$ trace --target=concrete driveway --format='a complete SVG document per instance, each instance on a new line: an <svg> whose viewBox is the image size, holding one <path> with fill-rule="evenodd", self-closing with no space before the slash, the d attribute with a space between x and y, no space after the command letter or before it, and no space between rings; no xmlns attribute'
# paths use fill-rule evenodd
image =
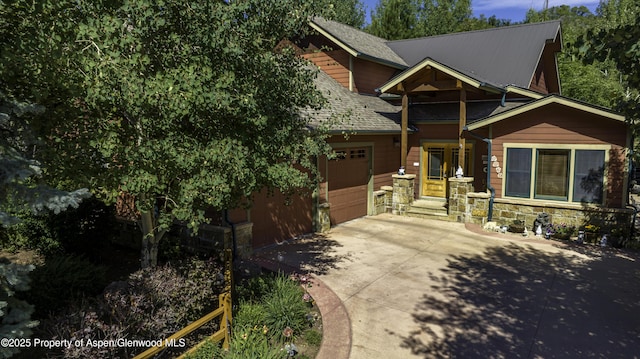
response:
<svg viewBox="0 0 640 359"><path fill-rule="evenodd" d="M357 219L333 228L328 235L294 241L263 251L261 255L313 273L338 296L346 310L337 320L350 321L351 337L344 333L344 343L350 343L349 357L353 359L394 358L640 358L640 267L637 254L585 245L581 246L508 234L489 234L462 224L386 215Z"/></svg>

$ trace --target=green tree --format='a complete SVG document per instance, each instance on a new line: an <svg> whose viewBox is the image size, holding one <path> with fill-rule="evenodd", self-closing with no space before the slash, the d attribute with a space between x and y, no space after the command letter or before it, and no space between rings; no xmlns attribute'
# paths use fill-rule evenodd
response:
<svg viewBox="0 0 640 359"><path fill-rule="evenodd" d="M88 188L103 201L112 202L123 192L134 194L136 207L141 214L142 243L141 262L143 267L157 265L158 243L174 221L185 223L195 231L206 220L204 213L207 208L223 209L236 207L264 187L275 188L289 194L313 183L314 164L312 158L327 151L322 131L308 131L309 120L300 109L320 107L322 99L312 80L315 74L289 49L273 50L281 40L301 35L310 16L318 13L318 3L301 0L276 0L267 2L256 0L183 2L177 0L155 1L100 0L96 1L58 0L0 2L0 90L14 99L23 99L44 107L46 112L32 117L43 143L34 154L46 167L46 176Z"/></svg>
<svg viewBox="0 0 640 359"><path fill-rule="evenodd" d="M343 0L339 1L333 0L325 0L326 4L324 5L324 9L321 15L326 18L360 29L364 28L365 20L365 11L363 3L359 0Z"/></svg>
<svg viewBox="0 0 640 359"><path fill-rule="evenodd" d="M472 10L470 0L423 0L418 13L419 21L418 29L419 36L430 36L463 31L462 25L471 18Z"/></svg>
<svg viewBox="0 0 640 359"><path fill-rule="evenodd" d="M59 190L47 185L41 181L43 169L40 163L29 156L28 151L38 146L38 141L25 117L34 114L40 114L44 111L43 107L28 103L21 103L10 101L0 91L0 226L8 226L19 222L18 213L29 213L36 214L49 210L57 214L69 207L77 208L82 199L91 196L86 188L70 192Z"/></svg>
<svg viewBox="0 0 640 359"><path fill-rule="evenodd" d="M418 37L418 4L416 0L380 0L376 6L375 10L371 12L371 23L364 30L371 34L389 40L394 40Z"/></svg>
<svg viewBox="0 0 640 359"><path fill-rule="evenodd" d="M29 272L34 269L33 265L21 265L13 263L0 263L0 337L4 339L12 339L27 338L31 336L32 330L39 322L30 319L34 309L33 306L15 296L17 291L25 291L29 289ZM16 354L19 350L17 345L2 345L0 348L0 358L8 358Z"/></svg>
<svg viewBox="0 0 640 359"><path fill-rule="evenodd" d="M597 11L601 18L599 26L593 28L577 40L575 47L578 54L587 65L606 62L611 62L619 73L624 87L614 99L617 109L623 113L632 124L637 133L640 120L640 27L638 21L640 14L640 2L627 0L609 0L601 3Z"/></svg>
<svg viewBox="0 0 640 359"><path fill-rule="evenodd" d="M609 61L586 64L575 58L575 43L577 39L598 25L601 20L593 14L585 6L571 7L566 5L556 6L546 10L536 11L532 9L527 12L525 23L555 20L560 20L562 24L562 31L564 50L558 57L558 66L560 73L561 84L563 95L593 104L609 108L614 108L616 94L622 91L623 87L620 81L620 75L613 64Z"/></svg>
<svg viewBox="0 0 640 359"><path fill-rule="evenodd" d="M478 17L470 17L464 20L459 26L458 31L470 31L479 30L498 27L509 26L513 23L508 19L500 19L493 15L488 18L483 14Z"/></svg>

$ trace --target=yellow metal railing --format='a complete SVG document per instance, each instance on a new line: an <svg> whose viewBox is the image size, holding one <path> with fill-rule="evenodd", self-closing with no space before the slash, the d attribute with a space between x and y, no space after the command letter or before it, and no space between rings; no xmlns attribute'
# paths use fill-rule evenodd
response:
<svg viewBox="0 0 640 359"><path fill-rule="evenodd" d="M224 255L225 259L225 291L219 295L219 307L215 310L188 325L182 329L162 341L161 345L152 347L134 357L133 359L146 359L152 357L180 339L188 335L212 320L220 317L220 326L219 330L209 337L202 341L179 357L183 358L187 355L192 353L202 346L208 339L216 342L223 341L222 345L225 350L229 348L232 319L232 270L233 266L232 261L232 253L231 249L225 249Z"/></svg>

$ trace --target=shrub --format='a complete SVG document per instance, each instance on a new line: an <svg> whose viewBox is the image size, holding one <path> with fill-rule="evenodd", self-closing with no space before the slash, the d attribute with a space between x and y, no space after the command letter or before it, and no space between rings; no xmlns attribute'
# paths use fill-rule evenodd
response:
<svg viewBox="0 0 640 359"><path fill-rule="evenodd" d="M237 298L241 301L249 302L253 302L260 301L264 297L272 290L272 286L273 276L266 276L262 275L264 276L259 276L250 278L242 283L237 287L236 292Z"/></svg>
<svg viewBox="0 0 640 359"><path fill-rule="evenodd" d="M47 258L44 264L36 267L31 273L31 289L23 295L35 308L36 317L43 317L48 313L56 311L63 307L84 296L93 296L101 292L106 284L106 269L101 266L95 265L82 256L66 255L59 255Z"/></svg>
<svg viewBox="0 0 640 359"><path fill-rule="evenodd" d="M194 353L189 354L185 356L185 359L215 359L224 357L224 350L221 350L220 343L214 342L210 340L206 340Z"/></svg>
<svg viewBox="0 0 640 359"><path fill-rule="evenodd" d="M94 341L99 340L117 340L123 338L132 338L128 335L128 329L124 323L111 323L104 311L108 310L99 299L93 303L84 300L78 304L71 305L58 315L49 319L43 323L49 338L62 340L66 339L83 340L86 344L88 340ZM84 345L50 351L47 353L47 357L54 358L76 359L89 358L107 358L128 357L138 352L140 348L122 348L112 345L99 347L95 346Z"/></svg>
<svg viewBox="0 0 640 359"><path fill-rule="evenodd" d="M6 263L0 260L0 337L9 339L18 338L29 338L32 333L32 329L39 323L31 320L31 315L33 311L33 307L25 301L18 299L15 295L17 291L23 291L29 289L29 278L28 273L33 269L33 265L22 265L14 263ZM0 348L0 358L6 358L10 357L19 351L17 347L2 345Z"/></svg>
<svg viewBox="0 0 640 359"><path fill-rule="evenodd" d="M302 299L304 292L298 284L287 277L282 275L277 275L273 281L271 291L264 299L264 304L267 312L265 323L267 327L273 330L274 334L278 334L283 332L285 328L292 328L294 335L298 334L309 325L306 316L308 309L307 303ZM278 338L283 341L288 339L283 335Z"/></svg>
<svg viewBox="0 0 640 359"><path fill-rule="evenodd" d="M97 199L93 198L84 200L77 209L71 208L58 214L50 213L36 215L26 211L14 214L20 218L20 222L10 227L1 229L0 242L3 248L13 251L23 249L35 250L44 255L66 252L81 253L95 251L97 243L102 243L107 240L113 225L113 215L112 208L105 205Z"/></svg>
<svg viewBox="0 0 640 359"><path fill-rule="evenodd" d="M217 298L224 284L224 278L222 268L212 260L204 261L196 259L188 259L177 263L155 268L142 269L132 274L126 282L114 282L105 290L104 299L107 305L112 311L112 318L119 323L126 323L136 333L149 337L158 337L167 336L180 329L185 325L217 307Z"/></svg>
<svg viewBox="0 0 640 359"><path fill-rule="evenodd" d="M127 281L115 282L109 285L101 296L96 298L94 302L85 301L80 305L69 309L47 321L48 333L50 337L61 339L75 338L104 340L124 338L131 339L153 340L165 338L217 307L217 300L224 284L222 267L213 260L202 260L193 258L153 269L140 270L132 274ZM73 347L64 349L60 357L71 358L104 358L127 357L142 351L141 348L89 348L85 346L81 348Z"/></svg>
<svg viewBox="0 0 640 359"><path fill-rule="evenodd" d="M233 319L234 326L251 326L266 323L266 317L267 313L264 304L244 301L241 301L240 308Z"/></svg>
<svg viewBox="0 0 640 359"><path fill-rule="evenodd" d="M268 331L265 332L264 327L254 326L235 326L233 332L233 338L230 343L229 351L224 354L221 358L228 359L282 359L283 353L279 347L274 347L270 344Z"/></svg>

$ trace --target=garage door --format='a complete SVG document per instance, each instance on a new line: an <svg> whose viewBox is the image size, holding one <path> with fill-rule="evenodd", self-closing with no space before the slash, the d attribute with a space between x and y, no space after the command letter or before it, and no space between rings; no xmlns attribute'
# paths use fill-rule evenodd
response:
<svg viewBox="0 0 640 359"><path fill-rule="evenodd" d="M356 147L358 148L336 149L337 158L329 161L328 168L328 202L330 203L331 223L336 224L367 215L368 186L369 178L369 162L370 151L368 147Z"/></svg>

